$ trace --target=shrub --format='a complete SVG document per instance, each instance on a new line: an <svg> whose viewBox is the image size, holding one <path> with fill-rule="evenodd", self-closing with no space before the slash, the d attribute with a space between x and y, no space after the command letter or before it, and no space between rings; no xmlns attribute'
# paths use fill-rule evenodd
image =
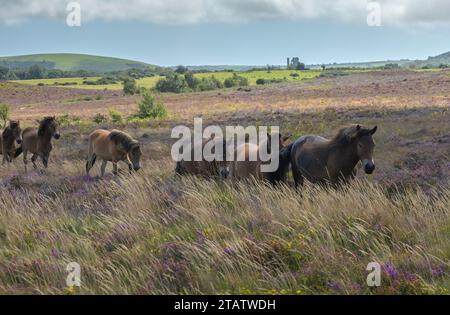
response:
<svg viewBox="0 0 450 315"><path fill-rule="evenodd" d="M114 124L123 124L123 117L122 113L119 112L111 109L109 112L111 119Z"/></svg>
<svg viewBox="0 0 450 315"><path fill-rule="evenodd" d="M176 75L172 75L160 80L156 83L155 89L160 92L164 92L181 93L186 91L188 87L187 83L184 77L182 76Z"/></svg>
<svg viewBox="0 0 450 315"><path fill-rule="evenodd" d="M184 75L185 80L187 85L193 90L196 90L199 83L199 81L198 79L194 77L194 75L192 71L187 71Z"/></svg>
<svg viewBox="0 0 450 315"><path fill-rule="evenodd" d="M239 86L248 86L248 79L244 77L240 76L238 76L235 72L231 78L227 78L224 82L224 86L227 88L229 88Z"/></svg>
<svg viewBox="0 0 450 315"><path fill-rule="evenodd" d="M266 80L261 78L259 79L257 79L256 82L257 85L262 85L266 84Z"/></svg>
<svg viewBox="0 0 450 315"><path fill-rule="evenodd" d="M206 77L201 79L197 86L197 89L195 90L202 91L208 91L212 90L219 89L223 88L223 83L216 78L215 76L210 76L212 77Z"/></svg>
<svg viewBox="0 0 450 315"><path fill-rule="evenodd" d="M100 113L98 113L94 116L93 121L98 124L99 124L107 122L108 118L107 116Z"/></svg>
<svg viewBox="0 0 450 315"><path fill-rule="evenodd" d="M6 123L9 117L9 114L10 110L8 105L4 104L0 104L0 118L3 122L3 129L6 125Z"/></svg>
<svg viewBox="0 0 450 315"><path fill-rule="evenodd" d="M167 110L164 105L160 102L156 101L154 96L149 89L142 89L143 99L138 105L139 108L137 116L142 119L149 118L163 118L167 116Z"/></svg>
<svg viewBox="0 0 450 315"><path fill-rule="evenodd" d="M123 82L123 91L125 95L133 95L135 94L137 89L136 86L136 80L132 78L126 78Z"/></svg>

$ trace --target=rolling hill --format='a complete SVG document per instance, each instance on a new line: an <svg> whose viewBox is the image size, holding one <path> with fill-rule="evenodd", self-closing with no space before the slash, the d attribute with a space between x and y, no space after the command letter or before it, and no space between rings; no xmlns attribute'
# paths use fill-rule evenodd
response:
<svg viewBox="0 0 450 315"><path fill-rule="evenodd" d="M84 70L102 73L113 71L120 71L135 68L139 69L150 68L158 68L157 66L148 64L142 62L124 59L91 55L79 54L70 54L63 53L59 54L40 54L5 57L0 57L0 66L4 66L14 68L26 68L32 65L37 64L49 69L58 69L68 71Z"/></svg>

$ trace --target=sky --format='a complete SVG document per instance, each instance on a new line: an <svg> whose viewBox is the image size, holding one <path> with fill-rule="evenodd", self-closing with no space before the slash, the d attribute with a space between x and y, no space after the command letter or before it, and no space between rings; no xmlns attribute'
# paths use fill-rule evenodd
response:
<svg viewBox="0 0 450 315"><path fill-rule="evenodd" d="M81 53L133 59L163 66L186 65L248 65L285 64L287 57L297 56L307 64L313 64L405 59L422 59L450 51L450 0L377 0L196 0L80 0L76 2L79 7L81 25L73 27L67 26L67 15L77 13L72 4L67 11L68 4L74 1L56 0L0 0L0 56L7 56L40 53Z"/></svg>

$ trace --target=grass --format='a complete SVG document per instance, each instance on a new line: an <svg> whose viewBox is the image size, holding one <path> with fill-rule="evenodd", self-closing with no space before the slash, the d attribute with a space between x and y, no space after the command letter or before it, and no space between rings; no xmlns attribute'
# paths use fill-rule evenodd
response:
<svg viewBox="0 0 450 315"><path fill-rule="evenodd" d="M286 78L287 81L291 81L307 79L311 79L320 76L320 71L311 70L309 71L294 71L278 70L269 72L265 71L240 72L239 75L243 76L249 79L250 85L256 85L256 80L261 78L268 79L282 79ZM82 84L84 80L94 81L101 78L95 77L91 77L86 79L82 78L61 78L51 79L29 80L18 80L13 82L22 84L35 85L41 84L52 85L56 82L60 85L67 82L75 82L78 84L76 85L65 86L71 88L94 89L99 89L120 90L124 87L122 83L103 85L84 85ZM153 88L161 77L159 76L152 77L148 77L136 80L138 87ZM213 73L204 73L196 74L197 78L208 77L212 75L223 82L225 79L233 76L233 72L215 72ZM295 73L299 75L298 77L293 77L289 75Z"/></svg>
<svg viewBox="0 0 450 315"><path fill-rule="evenodd" d="M406 294L449 293L450 284L447 275L450 246L448 235L450 227L450 190L447 186L432 193L425 193L419 189L396 195L389 195L382 187L361 180L342 191L332 191L308 186L301 194L288 187L272 188L260 183L218 183L191 178L174 179L171 161L147 162L143 173L136 175L108 176L102 180L83 177L83 161L69 164L64 162L60 168L53 167L50 174L17 175L2 179L0 219L0 293L66 294L66 264L75 261L81 265L82 286L75 289L74 294L361 294ZM369 288L365 283L367 263L380 262L383 268L381 288Z"/></svg>

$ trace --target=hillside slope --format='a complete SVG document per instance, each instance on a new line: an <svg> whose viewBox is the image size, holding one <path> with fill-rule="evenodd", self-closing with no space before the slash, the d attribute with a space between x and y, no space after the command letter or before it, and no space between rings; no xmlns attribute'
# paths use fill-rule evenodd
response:
<svg viewBox="0 0 450 315"><path fill-rule="evenodd" d="M48 69L73 70L84 70L97 72L101 73L113 71L119 71L133 68L142 69L147 67L156 68L157 66L152 65L137 61L117 58L79 54L39 54L19 56L4 57L0 57L0 66L4 66L18 68L24 68L36 64L43 66Z"/></svg>

